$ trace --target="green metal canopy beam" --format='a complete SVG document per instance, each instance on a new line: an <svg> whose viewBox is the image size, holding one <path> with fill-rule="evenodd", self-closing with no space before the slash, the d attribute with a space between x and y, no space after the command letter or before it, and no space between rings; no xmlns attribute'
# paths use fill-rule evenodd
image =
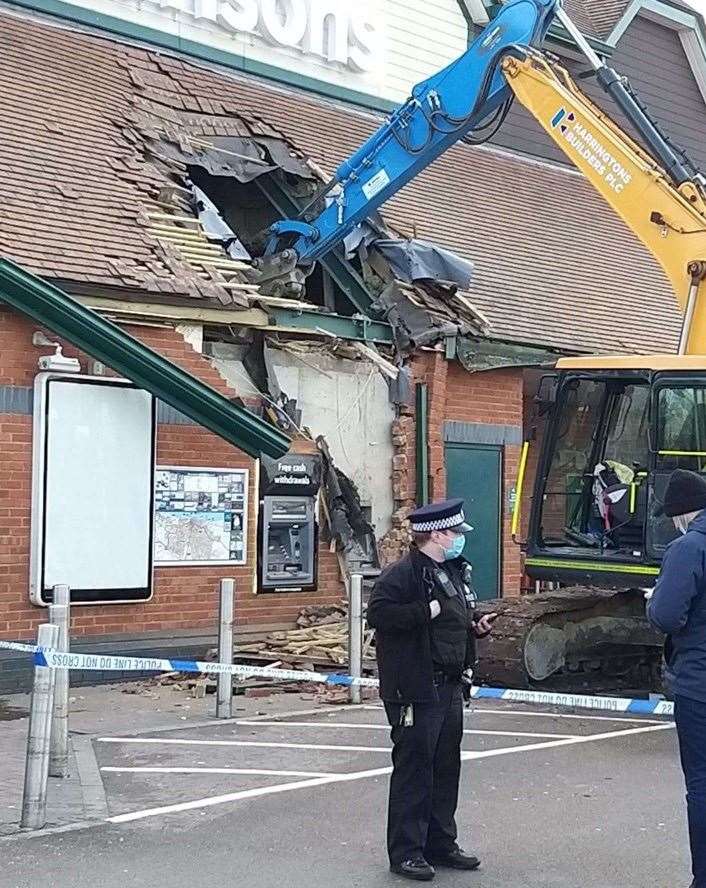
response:
<svg viewBox="0 0 706 888"><path fill-rule="evenodd" d="M277 307L267 310L278 326L284 326L296 331L317 330L323 330L333 334L342 339L357 340L368 342L393 343L392 327L388 324L378 321L371 321L364 317L349 317L312 310L293 309Z"/></svg>
<svg viewBox="0 0 706 888"><path fill-rule="evenodd" d="M263 454L275 458L283 456L289 448L290 440L283 434L172 363L92 310L80 304L58 288L29 273L10 261L0 258L0 299L28 317L47 327L85 352L124 376L241 450L256 458Z"/></svg>

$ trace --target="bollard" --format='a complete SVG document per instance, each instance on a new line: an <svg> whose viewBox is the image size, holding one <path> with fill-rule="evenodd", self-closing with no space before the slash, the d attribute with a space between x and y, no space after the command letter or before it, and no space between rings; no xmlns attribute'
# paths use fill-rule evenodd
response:
<svg viewBox="0 0 706 888"><path fill-rule="evenodd" d="M349 647L349 674L353 677L362 677L363 618L362 603L363 576L359 574L352 574L349 586L349 615L348 625ZM354 684L350 686L350 702L356 704L361 703L362 697L360 685Z"/></svg>
<svg viewBox="0 0 706 888"><path fill-rule="evenodd" d="M69 669L57 669L54 681L54 696L49 764L49 776L64 778L69 776L68 736ZM70 591L67 585L56 585L53 590L54 603L49 606L50 623L58 627L57 650L69 652L70 606Z"/></svg>
<svg viewBox="0 0 706 888"><path fill-rule="evenodd" d="M29 723L21 823L21 827L27 829L40 829L46 824L46 806L50 740L52 716L55 671L49 667L35 666ZM58 627L50 624L41 624L38 631L38 646L42 648L55 649L58 641Z"/></svg>
<svg viewBox="0 0 706 888"><path fill-rule="evenodd" d="M234 579L221 579L220 586L219 630L218 657L220 663L231 663L233 658L234 585ZM216 717L223 719L232 718L233 682L232 674L219 673L217 680L217 700Z"/></svg>

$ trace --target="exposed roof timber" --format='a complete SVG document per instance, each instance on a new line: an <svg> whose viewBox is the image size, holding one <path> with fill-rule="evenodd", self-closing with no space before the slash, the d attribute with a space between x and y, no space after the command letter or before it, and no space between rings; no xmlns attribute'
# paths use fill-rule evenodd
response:
<svg viewBox="0 0 706 888"><path fill-rule="evenodd" d="M145 301L112 299L101 296L90 296L73 294L72 298L100 314L144 318L158 318L162 320L192 323L223 325L234 323L260 328L268 326L268 314L259 308L241 309L216 308L206 307L199 303L192 305L174 305L163 303L152 303Z"/></svg>

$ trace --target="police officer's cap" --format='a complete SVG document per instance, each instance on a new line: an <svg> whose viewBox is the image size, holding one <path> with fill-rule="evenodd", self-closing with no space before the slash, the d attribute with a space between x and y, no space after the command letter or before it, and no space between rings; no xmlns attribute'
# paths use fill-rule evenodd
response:
<svg viewBox="0 0 706 888"><path fill-rule="evenodd" d="M463 499L456 498L423 506L410 513L408 517L413 533L427 533L433 531L453 530L460 533L467 533L474 529L466 523L463 508Z"/></svg>

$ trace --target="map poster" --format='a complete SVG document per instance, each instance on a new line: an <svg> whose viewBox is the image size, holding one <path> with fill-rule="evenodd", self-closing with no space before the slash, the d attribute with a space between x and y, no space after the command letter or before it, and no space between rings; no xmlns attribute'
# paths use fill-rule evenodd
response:
<svg viewBox="0 0 706 888"><path fill-rule="evenodd" d="M248 483L248 471L243 469L225 469L157 466L155 477L154 561L156 565L211 565L244 564L246 559L246 526Z"/></svg>

